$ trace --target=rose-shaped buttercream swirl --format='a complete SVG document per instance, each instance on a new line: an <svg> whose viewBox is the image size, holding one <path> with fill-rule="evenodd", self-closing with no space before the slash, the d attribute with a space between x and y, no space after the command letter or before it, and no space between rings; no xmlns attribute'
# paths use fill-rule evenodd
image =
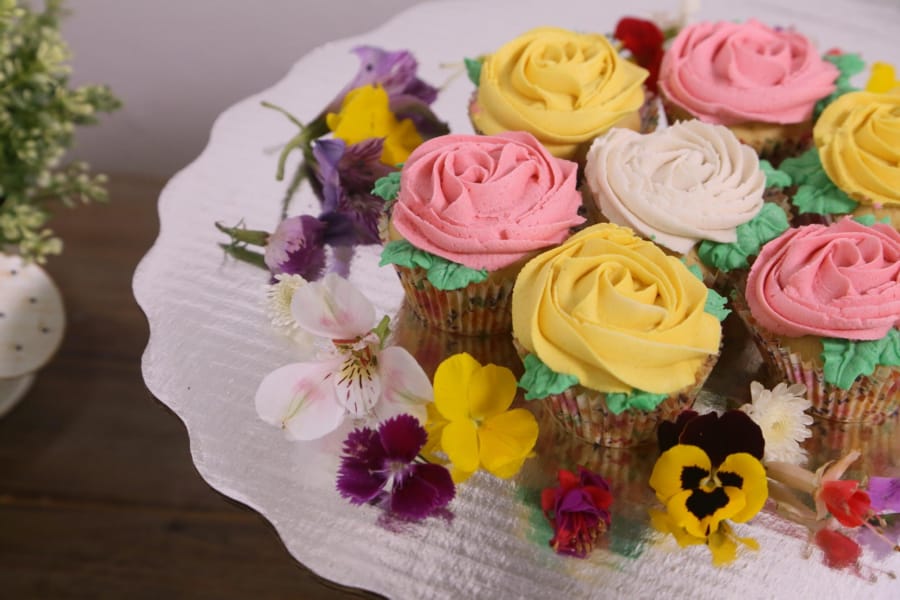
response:
<svg viewBox="0 0 900 600"><path fill-rule="evenodd" d="M835 66L821 58L809 39L794 31L773 29L754 20L741 24L729 22L704 22L686 27L677 35L662 61L659 84L667 98L696 117L711 123L730 125L748 122L789 124L804 122L811 118L816 102L834 91L839 71Z"/></svg>
<svg viewBox="0 0 900 600"><path fill-rule="evenodd" d="M830 104L820 116L814 129L815 141L823 167L834 184L854 199L864 203L880 203L893 206L900 206L900 89L888 93L854 92L843 95Z"/></svg>
<svg viewBox="0 0 900 600"><path fill-rule="evenodd" d="M471 116L476 129L485 134L519 130L532 132L556 157L572 158L581 144L589 141L639 110L644 100L642 84L648 75L647 71L621 58L605 36L597 34L581 34L562 29L545 27L532 30L509 42L484 60L481 71L476 107Z"/></svg>
<svg viewBox="0 0 900 600"><path fill-rule="evenodd" d="M751 147L742 144L728 128L692 120L646 135L623 129L614 129L597 139L588 153L585 178L600 211L611 222L632 228L645 237L678 253L685 254L700 240L709 240L722 243L734 243L737 239L736 227L754 219L762 207L766 181L756 153Z"/></svg>
<svg viewBox="0 0 900 600"><path fill-rule="evenodd" d="M658 394L672 393L694 383L699 369L709 356L717 353L722 330L717 319L704 311L708 290L679 259L667 255L657 246L636 236L630 229L605 223L592 226L574 235L561 245L537 256L527 263L518 276L513 294L513 331L520 344L554 371L575 376L581 385L602 392L630 392L635 388Z"/></svg>
<svg viewBox="0 0 900 600"><path fill-rule="evenodd" d="M415 247L471 268L493 271L510 265L529 253L562 242L569 234L571 229L585 220L577 214L582 198L576 188L577 164L551 156L532 135L522 132L509 132L496 136L450 135L434 138L419 146L410 156L402 170L398 200L393 209L391 226Z"/></svg>
<svg viewBox="0 0 900 600"><path fill-rule="evenodd" d="M789 337L808 335L855 340L879 340L900 323L900 234L889 225L881 224L866 226L847 217L830 226L812 225L789 230L764 246L750 270L746 290L747 303L754 318L762 328Z"/></svg>

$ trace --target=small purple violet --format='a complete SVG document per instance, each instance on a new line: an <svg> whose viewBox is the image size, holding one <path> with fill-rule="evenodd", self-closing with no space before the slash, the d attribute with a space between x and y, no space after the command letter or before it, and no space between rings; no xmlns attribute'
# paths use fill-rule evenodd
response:
<svg viewBox="0 0 900 600"><path fill-rule="evenodd" d="M279 274L297 274L309 281L316 280L321 276L325 266L324 237L326 225L317 218L307 215L286 218L268 238L265 248L264 261L273 276Z"/></svg>
<svg viewBox="0 0 900 600"><path fill-rule="evenodd" d="M368 427L354 429L345 440L336 486L340 494L354 504L379 503L399 517L411 520L420 520L445 507L454 497L455 489L448 470L440 465L417 462L417 457L427 441L427 432L414 416L402 414L380 423L377 431Z"/></svg>

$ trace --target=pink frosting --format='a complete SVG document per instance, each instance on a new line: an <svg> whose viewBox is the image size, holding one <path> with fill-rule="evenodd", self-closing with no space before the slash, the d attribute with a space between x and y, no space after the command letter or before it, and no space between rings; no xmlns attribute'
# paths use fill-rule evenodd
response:
<svg viewBox="0 0 900 600"><path fill-rule="evenodd" d="M889 225L864 226L848 217L830 226L814 225L789 230L764 246L749 272L746 293L748 305L756 321L765 329L791 337L810 335L856 340L882 339L890 329L900 324L900 234Z"/></svg>
<svg viewBox="0 0 900 600"><path fill-rule="evenodd" d="M710 123L729 125L753 121L786 124L803 122L811 117L816 102L833 91L839 72L834 65L821 59L812 44L805 36L790 30L774 30L754 20L741 24L728 22L700 23L684 28L674 40L661 65L659 84L668 99L702 120Z"/></svg>
<svg viewBox="0 0 900 600"><path fill-rule="evenodd" d="M573 162L553 157L530 133L507 132L493 136L447 135L426 141L411 154L402 171L399 197L392 214L392 226L414 246L470 268L496 270L512 264L530 252L560 243L568 237L571 227L581 224L585 220L577 215L582 199L576 188L577 165Z"/></svg>

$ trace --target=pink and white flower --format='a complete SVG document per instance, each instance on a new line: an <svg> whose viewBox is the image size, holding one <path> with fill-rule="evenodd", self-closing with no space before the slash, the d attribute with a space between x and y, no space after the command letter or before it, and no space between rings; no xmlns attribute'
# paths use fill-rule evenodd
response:
<svg viewBox="0 0 900 600"><path fill-rule="evenodd" d="M387 317L376 323L375 307L348 281L331 272L321 280L296 288L291 301L291 313L300 330L324 340L319 346L315 359L283 366L268 374L259 385L255 397L256 413L266 422L282 428L290 440L311 440L321 438L339 427L347 417L361 421L381 421L402 413L411 414L424 424L426 417L425 405L432 400L433 390L428 377L409 352L398 346L385 347L388 325Z"/></svg>

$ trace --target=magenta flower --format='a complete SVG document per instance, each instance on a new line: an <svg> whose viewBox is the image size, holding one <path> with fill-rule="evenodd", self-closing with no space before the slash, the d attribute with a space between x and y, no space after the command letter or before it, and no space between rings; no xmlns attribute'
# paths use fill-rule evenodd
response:
<svg viewBox="0 0 900 600"><path fill-rule="evenodd" d="M448 470L443 466L416 461L427 440L427 432L413 416L402 414L382 422L377 431L367 427L353 430L344 442L343 453L336 486L340 494L354 504L375 503L382 505L399 517L411 520L420 520L445 507L454 497L455 489Z"/></svg>
<svg viewBox="0 0 900 600"><path fill-rule="evenodd" d="M554 535L549 544L559 553L583 558L589 554L598 538L610 528L611 516L609 510L613 500L608 483L599 475L579 466L577 475L565 469L560 469L558 473L559 486L543 489L541 500L542 510L554 529Z"/></svg>

